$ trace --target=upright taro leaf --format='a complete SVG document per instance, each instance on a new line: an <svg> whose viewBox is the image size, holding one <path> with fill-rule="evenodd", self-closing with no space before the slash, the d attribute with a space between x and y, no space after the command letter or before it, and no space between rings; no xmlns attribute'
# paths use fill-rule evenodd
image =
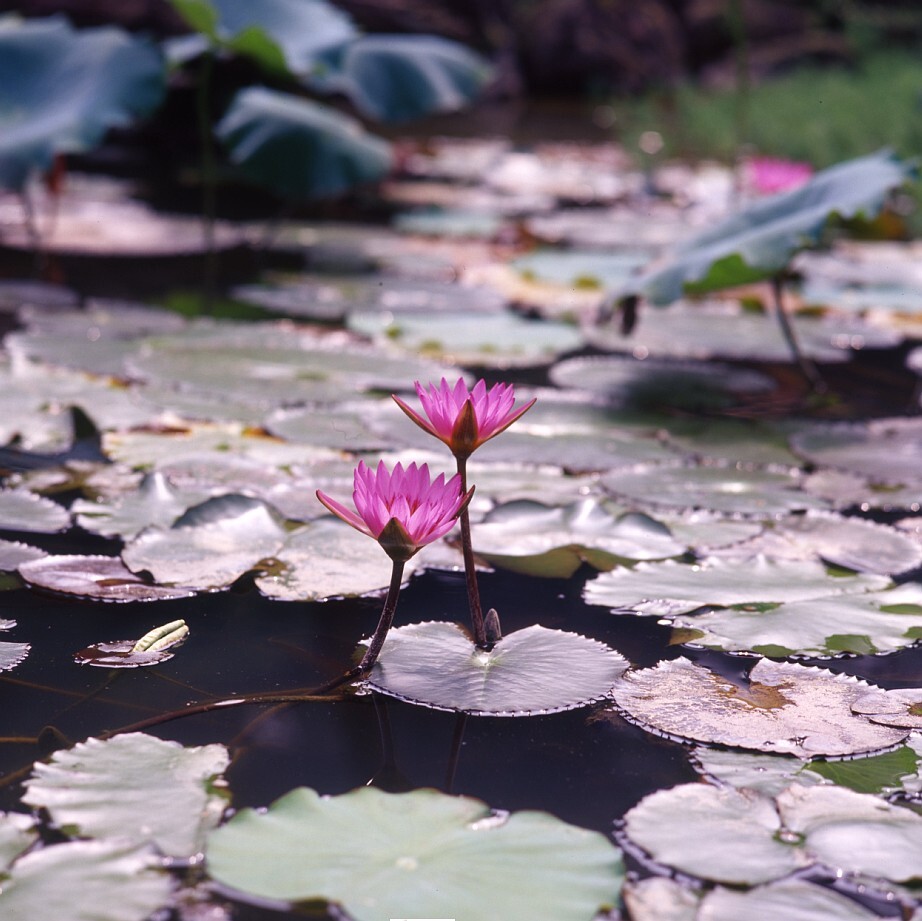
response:
<svg viewBox="0 0 922 921"><path fill-rule="evenodd" d="M9 15L0 19L0 186L16 191L23 189L31 172L48 170L56 154L90 150L98 144L108 128L124 124L153 110L161 101L166 86L161 54L151 44L135 39L115 26L75 31L64 18L55 17L25 22Z"/></svg>
<svg viewBox="0 0 922 921"><path fill-rule="evenodd" d="M461 108L480 92L490 77L490 66L481 56L457 42L431 35L371 35L357 38L324 55L324 67L307 78L308 86L324 92L342 92L365 116L386 121L403 121L434 113L450 112Z"/></svg>
<svg viewBox="0 0 922 921"><path fill-rule="evenodd" d="M882 208L889 192L905 182L914 174L915 166L898 160L890 151L883 151L839 164L818 173L804 186L754 203L678 247L667 261L652 266L615 293L616 299L620 304L631 298L642 298L656 305L665 305L676 300L689 290L699 292L730 287L776 276L784 270L797 251L820 242L823 231L833 217L873 216Z"/></svg>
<svg viewBox="0 0 922 921"><path fill-rule="evenodd" d="M670 304L687 292L702 292L740 285L772 278L776 313L790 347L806 377L815 385L820 382L812 363L802 357L782 305L781 288L785 270L793 256L802 248L818 245L829 222L835 217L873 216L881 210L890 191L907 181L915 172L914 165L899 161L891 152L887 150L836 165L816 174L809 182L799 188L758 201L688 241L663 262L655 264L613 294L609 301L624 311L623 326L630 330L639 299L658 305Z"/></svg>
<svg viewBox="0 0 922 921"><path fill-rule="evenodd" d="M357 32L348 15L323 0L171 0L172 4L189 25L204 37L199 50L223 48L252 58L263 67L273 71L286 70L297 75L307 74L315 67L318 55L355 37Z"/></svg>
<svg viewBox="0 0 922 921"><path fill-rule="evenodd" d="M298 97L260 87L251 87L239 92L215 131L229 150L231 159L248 178L286 197L313 198L336 195L362 183L380 180L390 171L392 160L390 146L384 141L366 133L357 122L331 109Z"/></svg>

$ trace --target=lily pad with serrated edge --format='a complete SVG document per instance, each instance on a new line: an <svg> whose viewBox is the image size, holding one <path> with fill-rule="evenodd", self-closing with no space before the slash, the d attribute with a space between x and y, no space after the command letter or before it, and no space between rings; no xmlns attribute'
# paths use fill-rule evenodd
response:
<svg viewBox="0 0 922 921"><path fill-rule="evenodd" d="M668 877L655 876L642 879L628 879L622 891L622 897L632 921L698 921L698 909L701 893Z"/></svg>
<svg viewBox="0 0 922 921"><path fill-rule="evenodd" d="M791 439L791 445L796 453L816 465L829 467L867 477L876 484L918 487L922 474L922 424L919 419L876 419L864 424L854 423L830 424L795 433Z"/></svg>
<svg viewBox="0 0 922 921"><path fill-rule="evenodd" d="M761 604L730 608L677 617L672 620L675 639L727 652L748 652L774 657L796 656L829 657L848 653L861 655L890 653L916 644L922 637L922 587L911 582L886 591L843 595L782 603L766 610Z"/></svg>
<svg viewBox="0 0 922 921"><path fill-rule="evenodd" d="M39 559L21 564L18 569L20 575L28 585L48 591L103 601L121 602L140 601L159 601L191 597L196 589L188 587L152 585L128 569L118 557L71 555L50 555Z"/></svg>
<svg viewBox="0 0 922 921"><path fill-rule="evenodd" d="M134 572L149 572L157 583L193 587L199 590L210 590L227 586L265 560L272 559L283 545L287 534L275 511L260 500L238 495L227 495L211 499L189 510L169 528L152 527L143 531L124 547L121 555L125 565Z"/></svg>
<svg viewBox="0 0 922 921"><path fill-rule="evenodd" d="M30 644L20 643L0 642L0 672L4 671L8 671L20 664L27 656L31 648ZM11 620L0 620L0 631L10 629L16 626L16 622Z"/></svg>
<svg viewBox="0 0 922 921"><path fill-rule="evenodd" d="M465 631L454 623L428 622L391 630L367 683L372 689L422 706L483 716L521 716L552 713L581 707L605 697L617 677L629 666L626 659L610 647L581 635L548 629L537 624L504 636L490 651L477 649Z"/></svg>
<svg viewBox="0 0 922 921"><path fill-rule="evenodd" d="M0 872L4 872L13 860L29 848L38 839L38 832L36 820L31 816L20 813L0 813Z"/></svg>
<svg viewBox="0 0 922 921"><path fill-rule="evenodd" d="M0 571L9 572L15 571L22 563L43 558L47 554L43 550L21 542L0 540Z"/></svg>
<svg viewBox="0 0 922 921"><path fill-rule="evenodd" d="M621 560L659 559L681 555L687 547L674 538L665 525L642 513L612 513L595 499L587 498L563 507L553 507L530 501L509 502L495 507L476 525L476 553L495 566L532 575L556 578L569 578L584 562L601 570L611 569Z"/></svg>
<svg viewBox="0 0 922 921"><path fill-rule="evenodd" d="M867 477L845 471L822 468L807 475L802 485L805 490L830 502L832 507L839 510L858 507L865 511L873 509L887 511L904 509L918 512L922 506L922 481L903 485L876 484Z"/></svg>
<svg viewBox="0 0 922 921"><path fill-rule="evenodd" d="M216 789L216 782L229 763L228 751L221 745L188 747L141 733L121 734L105 741L93 738L54 754L48 763L36 763L22 800L30 806L47 810L55 824L83 837L127 840L135 845L152 843L165 855L190 858L201 850L206 832L218 824L227 805L227 797Z"/></svg>
<svg viewBox="0 0 922 921"><path fill-rule="evenodd" d="M874 687L858 679L812 667L761 660L753 668L746 683L737 684L681 657L646 670L625 673L611 690L618 708L641 725L678 739L809 758L817 756L843 756L880 751L903 742L910 730L879 726L852 712L851 705Z"/></svg>
<svg viewBox="0 0 922 921"><path fill-rule="evenodd" d="M465 314L428 316L424 318L403 315L392 318L381 314L354 313L347 320L349 329L368 337L379 344L389 343L400 350L462 365L503 368L547 365L562 353L582 347L584 343L583 335L575 326L559 322L527 320L510 313L487 316Z"/></svg>
<svg viewBox="0 0 922 921"><path fill-rule="evenodd" d="M275 410L265 418L264 425L271 434L297 444L310 444L333 449L354 452L387 450L398 446L400 442L370 429L360 406L341 405L329 408L311 407L280 408Z"/></svg>
<svg viewBox="0 0 922 921"><path fill-rule="evenodd" d="M922 544L903 532L879 523L818 511L809 511L803 515L789 516L767 525L760 535L749 541L723 551L720 555L726 558L743 558L754 555L764 555L776 560L816 559L854 571L894 575L916 568L922 563Z"/></svg>
<svg viewBox="0 0 922 921"><path fill-rule="evenodd" d="M122 839L101 840L73 841L42 848L24 855L14 862L3 884L3 911L11 918L41 918L76 919L75 909L80 906L92 906L94 921L145 921L169 902L174 885L162 867L162 858L149 847L139 847Z"/></svg>
<svg viewBox="0 0 922 921"><path fill-rule="evenodd" d="M877 691L859 699L852 704L853 711L878 724L911 729L922 729L922 689L912 688L897 688Z"/></svg>
<svg viewBox="0 0 922 921"><path fill-rule="evenodd" d="M775 918L787 921L849 921L872 921L881 917L878 913L838 892L805 880L793 879L775 882L746 891L718 887L703 898L693 921L738 921L743 918Z"/></svg>
<svg viewBox="0 0 922 921"><path fill-rule="evenodd" d="M757 469L767 466L771 469L786 468L791 469L800 465L800 459L791 451L788 442L790 436L789 427L763 419L741 419L723 416L717 417L707 415L663 419L662 435L668 444L686 457L731 465Z"/></svg>
<svg viewBox="0 0 922 921"><path fill-rule="evenodd" d="M391 562L376 541L332 516L325 516L290 534L276 555L276 563L266 572L257 576L255 585L264 596L283 601L314 601L337 597L353 597L383 590L389 586L392 569ZM404 572L407 577L424 562L429 551L425 548L406 564Z"/></svg>
<svg viewBox="0 0 922 921"><path fill-rule="evenodd" d="M168 527L187 509L204 501L209 495L207 489L181 491L175 488L162 473L155 471L145 475L136 492L124 494L113 501L93 501L78 499L71 504L71 513L75 515L76 523L88 531L106 536L117 536L128 541L143 529L152 525Z"/></svg>
<svg viewBox="0 0 922 921"><path fill-rule="evenodd" d="M655 508L692 509L701 508L731 516L747 516L768 518L794 511L829 507L825 500L802 491L803 474L797 468L752 468L733 465L697 465L677 464L638 465L632 469L615 471L602 477L601 485L617 498Z"/></svg>
<svg viewBox="0 0 922 921"><path fill-rule="evenodd" d="M671 560L637 564L632 570L621 569L599 575L586 584L583 595L586 602L639 613L672 617L702 607L767 604L823 599L834 595L857 594L883 590L891 585L888 577L870 574L848 574L832 575L821 563L814 561L773 560L764 556L757 556L741 561L712 556L691 564Z"/></svg>
<svg viewBox="0 0 922 921"><path fill-rule="evenodd" d="M247 808L209 836L206 853L210 875L226 886L258 898L283 899L298 903L321 898L342 907L355 921L370 921L407 916L433 918L527 917L536 921L584 921L616 901L624 877L620 853L603 835L572 826L544 813L528 811L499 816L478 800L423 789L395 795L367 786L340 796L322 797L308 788L297 788L262 812ZM469 884L471 879L491 878L490 887Z"/></svg>
<svg viewBox="0 0 922 921"><path fill-rule="evenodd" d="M67 510L58 503L22 489L0 489L0 528L11 531L21 531L43 533L52 533L62 531L70 525L70 516Z"/></svg>

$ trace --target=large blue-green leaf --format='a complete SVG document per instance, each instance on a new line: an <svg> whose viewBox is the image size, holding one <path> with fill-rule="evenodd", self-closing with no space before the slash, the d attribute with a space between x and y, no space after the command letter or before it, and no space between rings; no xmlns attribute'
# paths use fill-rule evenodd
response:
<svg viewBox="0 0 922 921"><path fill-rule="evenodd" d="M497 815L479 800L422 789L396 795L368 787L330 798L304 787L293 790L265 810L242 809L230 822L210 835L207 851L209 872L220 882L256 897L303 902L320 898L341 905L354 921L377 921L389 918L527 918L533 921L588 921L600 908L614 904L624 876L620 853L604 836L565 823L549 814L531 811Z"/></svg>
<svg viewBox="0 0 922 921"><path fill-rule="evenodd" d="M21 190L32 172L48 170L56 154L90 150L99 143L108 128L124 124L153 110L162 100L165 84L162 56L151 44L133 38L115 26L75 31L65 19L57 17L24 22L13 16L0 18L0 187Z"/></svg>
<svg viewBox="0 0 922 921"><path fill-rule="evenodd" d="M483 88L490 76L490 67L480 55L456 42L432 35L367 35L347 43L324 56L325 68L309 78L310 85L325 92L343 92L363 114L373 118L391 121L407 120L429 114L453 111L463 107Z"/></svg>
<svg viewBox="0 0 922 921"><path fill-rule="evenodd" d="M890 191L907 181L914 172L913 166L896 158L890 151L883 151L839 164L817 173L808 183L797 189L756 202L678 247L667 261L652 266L618 291L616 299L641 297L654 304L664 305L678 299L689 289L697 291L712 290L743 284L775 275L785 268L798 250L818 243L829 221L834 217L874 216L882 208Z"/></svg>
<svg viewBox="0 0 922 921"><path fill-rule="evenodd" d="M221 47L252 58L268 70L286 70L303 76L314 67L320 54L353 38L357 33L352 21L345 13L323 0L171 0L172 4L192 28L196 29L212 47Z"/></svg>
<svg viewBox="0 0 922 921"><path fill-rule="evenodd" d="M357 122L329 108L301 98L262 87L250 87L237 94L215 131L228 148L231 159L248 178L286 197L313 198L336 195L363 183L379 180L389 172L392 162L391 147L384 141L365 132Z"/></svg>

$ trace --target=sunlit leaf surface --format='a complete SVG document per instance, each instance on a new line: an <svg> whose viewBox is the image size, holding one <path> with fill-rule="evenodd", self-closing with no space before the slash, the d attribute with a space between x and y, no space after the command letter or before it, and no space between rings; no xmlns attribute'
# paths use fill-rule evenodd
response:
<svg viewBox="0 0 922 921"><path fill-rule="evenodd" d="M389 695L437 709L457 710L475 715L511 716L555 712L576 708L604 697L629 664L620 654L601 643L583 636L534 625L502 637L490 651L477 649L468 635L455 623L435 622L405 626L391 631L368 681L371 687Z"/></svg>
<svg viewBox="0 0 922 921"><path fill-rule="evenodd" d="M795 755L805 758L821 755L842 756L885 749L904 741L910 730L878 726L852 712L851 705L871 689L864 681L814 668L760 660L743 683L735 683L681 657L638 672L626 672L611 691L618 706L633 719L654 730L685 740L728 745L753 750Z"/></svg>
<svg viewBox="0 0 922 921"><path fill-rule="evenodd" d="M870 921L881 916L858 902L827 888L802 880L778 881L743 892L719 886L703 899L695 921L737 921L741 918L783 918L787 921L828 921L834 917L838 921Z"/></svg>
<svg viewBox="0 0 922 921"><path fill-rule="evenodd" d="M547 814L530 811L496 816L481 801L424 790L390 795L369 786L337 797L322 797L309 788L296 788L262 813L246 809L209 837L207 851L209 870L221 883L254 896L295 901L321 898L341 906L357 921L372 921L399 916L440 917L526 916L537 921L583 921L615 901L624 875L619 852L601 835L571 826ZM469 880L491 878L489 892Z"/></svg>
<svg viewBox="0 0 922 921"><path fill-rule="evenodd" d="M28 804L48 810L57 825L75 830L83 837L124 839L135 844L152 843L166 855L188 857L200 851L205 833L219 822L226 806L226 797L216 792L213 784L229 763L228 751L221 745L187 748L140 733L120 735L106 741L91 739L68 750L57 752L48 763L37 763L23 799Z"/></svg>
<svg viewBox="0 0 922 921"><path fill-rule="evenodd" d="M161 867L161 858L154 851L117 839L94 841L73 841L46 847L23 856L13 864L3 886L3 909L10 918L54 918L63 921L83 921L90 909L95 921L144 921L168 902L174 885Z"/></svg>
<svg viewBox="0 0 922 921"><path fill-rule="evenodd" d="M22 853L36 840L38 833L35 820L30 816L20 813L1 813L0 818L0 870L5 871L11 862Z"/></svg>

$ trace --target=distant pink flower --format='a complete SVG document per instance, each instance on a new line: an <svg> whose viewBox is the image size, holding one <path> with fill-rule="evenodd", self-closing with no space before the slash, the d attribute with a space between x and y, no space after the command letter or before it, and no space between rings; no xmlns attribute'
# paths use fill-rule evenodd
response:
<svg viewBox="0 0 922 921"><path fill-rule="evenodd" d="M805 184L813 174L813 167L807 163L766 156L759 156L748 159L745 164L746 182L759 194L768 195L791 190Z"/></svg>
<svg viewBox="0 0 922 921"><path fill-rule="evenodd" d="M377 540L393 560L406 561L425 545L439 539L452 528L458 516L470 500L474 490L462 493L460 476L456 474L446 482L442 473L431 483L428 465L411 463L405 470L399 462L390 473L382 462L373 470L360 461L354 472L354 486L353 499L357 514L318 490L317 498L331 512L353 527Z"/></svg>
<svg viewBox="0 0 922 921"><path fill-rule="evenodd" d="M430 384L428 391L417 381L415 385L423 409L428 419L424 418L397 396L392 397L404 412L419 426L444 442L456 457L466 459L478 447L507 428L525 413L535 403L534 399L516 409L513 385L496 383L488 392L484 380L479 380L471 391L460 377L452 388L444 377L438 386Z"/></svg>

